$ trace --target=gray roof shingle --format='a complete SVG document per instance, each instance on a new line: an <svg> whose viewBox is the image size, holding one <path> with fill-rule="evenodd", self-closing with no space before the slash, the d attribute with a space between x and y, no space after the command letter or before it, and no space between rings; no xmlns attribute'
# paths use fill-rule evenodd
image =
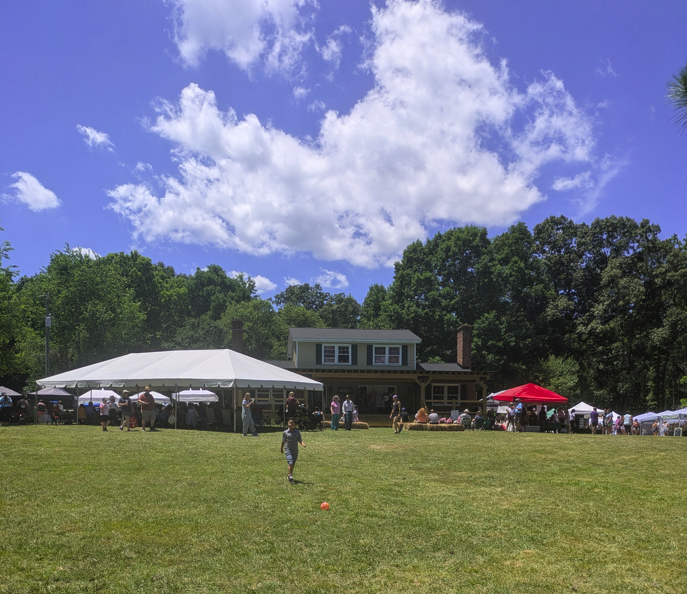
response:
<svg viewBox="0 0 687 594"><path fill-rule="evenodd" d="M315 341L320 340L324 341L375 342L407 342L420 343L421 339L411 331L403 329L399 330L355 329L299 328L289 328L289 340L304 341Z"/></svg>
<svg viewBox="0 0 687 594"><path fill-rule="evenodd" d="M425 371L436 371L440 372L459 371L469 371L471 370L462 367L456 363L418 363L417 367Z"/></svg>

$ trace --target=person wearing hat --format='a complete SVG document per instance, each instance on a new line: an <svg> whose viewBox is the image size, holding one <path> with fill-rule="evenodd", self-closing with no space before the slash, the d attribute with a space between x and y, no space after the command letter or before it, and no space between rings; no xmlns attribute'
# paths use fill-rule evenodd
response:
<svg viewBox="0 0 687 594"><path fill-rule="evenodd" d="M401 412L401 404L397 395L395 393L392 397L391 416L392 422L394 430L394 434L400 433L403 427L402 423Z"/></svg>
<svg viewBox="0 0 687 594"><path fill-rule="evenodd" d="M121 423L119 429L122 432L126 425L128 431L130 431L130 420L132 412L132 403L127 390L124 390L119 400L119 406L122 414Z"/></svg>
<svg viewBox="0 0 687 594"><path fill-rule="evenodd" d="M154 426L156 417L155 406L155 401L153 396L150 392L152 387L146 386L144 389L144 393L140 395L138 400L141 411L141 420L142 430L145 431L146 422L148 422L150 426L150 431L157 431Z"/></svg>

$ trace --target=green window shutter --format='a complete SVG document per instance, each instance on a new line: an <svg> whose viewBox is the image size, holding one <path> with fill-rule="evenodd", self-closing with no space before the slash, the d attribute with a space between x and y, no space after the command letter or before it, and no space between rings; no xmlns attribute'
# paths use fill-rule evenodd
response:
<svg viewBox="0 0 687 594"><path fill-rule="evenodd" d="M408 346L406 345L402 345L402 365L407 367L408 363Z"/></svg>
<svg viewBox="0 0 687 594"><path fill-rule="evenodd" d="M323 356L322 349L322 344L316 344L316 364L318 365L322 365L322 354Z"/></svg>
<svg viewBox="0 0 687 594"><path fill-rule="evenodd" d="M372 367L373 363L373 345L367 345L367 365Z"/></svg>
<svg viewBox="0 0 687 594"><path fill-rule="evenodd" d="M351 364L354 365L358 365L358 345L354 343L351 347Z"/></svg>

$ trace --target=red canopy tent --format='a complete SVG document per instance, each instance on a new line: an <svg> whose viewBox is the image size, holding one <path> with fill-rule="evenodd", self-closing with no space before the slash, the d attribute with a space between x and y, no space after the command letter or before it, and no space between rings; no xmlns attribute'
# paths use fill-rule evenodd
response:
<svg viewBox="0 0 687 594"><path fill-rule="evenodd" d="M519 399L524 403L529 404L563 404L568 402L568 399L553 392L537 385L531 383L506 390L494 396L494 400L509 402Z"/></svg>

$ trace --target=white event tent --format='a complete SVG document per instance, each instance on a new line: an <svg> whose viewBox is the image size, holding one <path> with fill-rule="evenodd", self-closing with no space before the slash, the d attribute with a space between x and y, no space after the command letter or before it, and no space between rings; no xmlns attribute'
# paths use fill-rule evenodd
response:
<svg viewBox="0 0 687 594"><path fill-rule="evenodd" d="M38 380L37 384L42 387L97 388L133 388L139 390L148 385L154 388L179 392L179 388L219 388L232 390L234 407L236 403L237 390L263 388L289 390L322 390L322 383L228 349L217 350L187 350L141 353L133 353Z"/></svg>

